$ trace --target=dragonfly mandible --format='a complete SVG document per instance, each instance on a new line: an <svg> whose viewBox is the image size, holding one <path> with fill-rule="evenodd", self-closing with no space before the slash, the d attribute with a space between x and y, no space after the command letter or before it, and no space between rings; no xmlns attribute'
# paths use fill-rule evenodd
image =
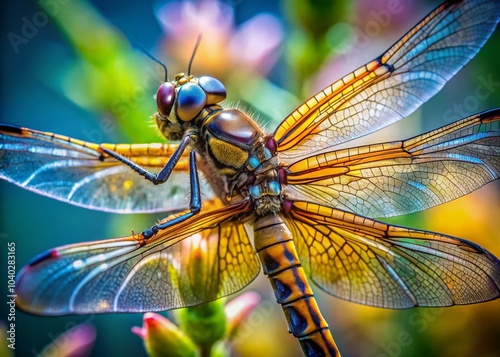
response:
<svg viewBox="0 0 500 357"><path fill-rule="evenodd" d="M204 303L237 292L250 283L262 267L287 318L289 330L298 340L306 356L339 356L339 351L315 301L308 278L329 294L366 305L390 308L471 304L500 297L500 261L486 250L471 242L446 235L387 224L373 219L415 212L455 199L500 177L500 108L482 112L411 139L336 150L332 147L382 128L412 113L436 92L477 53L496 27L500 17L499 1L466 0L448 1L439 6L383 54L314 95L285 118L272 134L265 133L246 113L219 105L226 95L224 85L215 78L181 73L160 86L157 93L158 112L154 116L158 129L171 144L95 144L50 133L4 124L0 126L0 177L29 190L79 206L118 213L167 212L167 218L140 233L126 237L57 247L37 256L17 276L18 307L33 314L50 315L167 310ZM192 275L192 252L202 249L197 266L204 266L203 274Z"/></svg>

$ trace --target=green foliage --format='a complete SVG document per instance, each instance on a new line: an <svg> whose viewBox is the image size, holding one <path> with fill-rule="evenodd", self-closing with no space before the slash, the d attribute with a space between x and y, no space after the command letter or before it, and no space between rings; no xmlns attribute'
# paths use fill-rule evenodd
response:
<svg viewBox="0 0 500 357"><path fill-rule="evenodd" d="M213 345L224 337L226 330L226 319L224 311L224 302L221 300L217 300L212 302L184 309L179 310L178 317L180 327L192 340L201 350L207 352L212 350Z"/></svg>
<svg viewBox="0 0 500 357"><path fill-rule="evenodd" d="M149 67L155 68L155 65L146 66L152 61L137 52L119 30L115 28L89 4L83 1L74 0L62 6L53 18L76 52L78 59L66 73L64 81L64 94L77 104L86 109L104 115L111 116L112 120L120 124L114 126L133 140L150 141L157 141L157 136L153 130L147 130L150 115L156 110L153 95L163 78L159 72L157 78ZM41 8L48 5L44 2L40 2Z"/></svg>
<svg viewBox="0 0 500 357"><path fill-rule="evenodd" d="M303 96L303 90L302 86L310 76L317 72L331 53L334 46L329 37L329 30L335 25L341 22L345 22L347 18L353 2L342 0L306 0L308 1L297 0L284 2L288 19L292 26L290 33L287 37L287 50L286 57L293 74L289 82L294 92Z"/></svg>

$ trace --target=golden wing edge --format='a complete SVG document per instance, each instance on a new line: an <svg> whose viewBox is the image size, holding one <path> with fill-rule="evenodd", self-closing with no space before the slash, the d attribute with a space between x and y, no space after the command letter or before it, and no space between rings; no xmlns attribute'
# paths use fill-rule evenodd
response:
<svg viewBox="0 0 500 357"><path fill-rule="evenodd" d="M312 96L297 108L280 123L272 135L278 144L278 151L293 158L302 156L299 152L295 154L293 147L302 143L313 133L317 134L322 131L332 129L317 129L323 121L331 119L340 108L356 95L369 89L374 84L382 81L393 73L397 69L389 62L408 41L413 36L417 35L419 31L424 31L424 27L442 14L446 17L460 6L466 1L461 1L447 1L437 7L420 21L387 50L375 59L360 67ZM476 45L477 49L466 62L456 66L452 74L447 76L448 80L467 63L471 60L494 31L495 27L489 22L484 22L488 24L483 30L488 33L478 36ZM380 129L396 121L387 118L388 122L380 122L374 130L369 126L364 126L363 131L352 135L330 145L340 144ZM431 97L427 98L417 106L401 115L398 120L409 115ZM432 96L442 89L446 81L430 91ZM466 4L463 6L484 6L488 5L486 1L478 4ZM500 7L496 6L491 13L500 13ZM329 108L327 113L326 107L332 107L331 101L335 102L335 108ZM427 51L432 46L432 42L423 49ZM497 24L500 19L489 19ZM356 113L357 109L353 108L350 109ZM308 148L314 151L315 146Z"/></svg>
<svg viewBox="0 0 500 357"><path fill-rule="evenodd" d="M353 297L357 291L336 291L335 282L322 280L321 276L315 275L315 269L311 267L311 252L304 252L306 242L295 232L294 239L299 248L299 255L307 273L316 286L328 294L342 299L369 306L396 309L404 309L418 306L425 307L441 307L472 304L494 300L500 298L500 260L486 249L471 241L460 238L425 230L420 230L389 224L323 205L302 201L289 201L287 219L296 232L301 223L307 225L311 231L310 235L326 238L331 242L344 240L351 243L347 251L350 255L357 250L352 247L352 241L358 241L359 246L357 251L385 250L407 262L403 267L411 264L411 269L416 268L421 276L433 275L434 286L442 289L441 296L433 300L425 301L426 289L418 284L413 293L406 279L410 279L397 272L388 259L373 253L371 264L384 265L385 272L395 287L399 289L401 296L393 296L389 300L390 288L382 284L380 291L363 296ZM444 273L440 276L423 263L430 264L433 259L440 259L447 264L463 269L471 274L469 281L454 281L446 274L452 270L447 266L443 266ZM325 231L328 226L335 227L330 231L331 237L325 237ZM477 285L471 289L470 285L478 281L485 282L485 285ZM432 259L418 261L418 254ZM313 267L324 269L327 264L324 262ZM433 248L433 244L441 247L443 251ZM346 273L357 273L346 268ZM459 262L470 264L470 268ZM347 278L352 283L353 277ZM448 253L445 248L450 248ZM460 252L463 256L457 256ZM400 299L404 296L404 301Z"/></svg>
<svg viewBox="0 0 500 357"><path fill-rule="evenodd" d="M500 149L500 108L494 108L468 117L445 126L406 140L380 143L326 152L307 157L291 164L286 170L286 183L285 192L296 199L310 200L344 209L371 217L390 217L424 210L450 201L468 194L491 182L498 180L500 176L500 161L495 160L495 150ZM458 174L450 175L454 168L456 171L462 164L477 169L467 180L462 180ZM440 193L435 185L424 185L426 179L435 182L441 176L446 179L440 185L449 185L445 193ZM433 166L446 165L447 172ZM394 180L405 183L394 187ZM361 200L366 203L359 209L355 208L360 205ZM404 200L413 199L410 205ZM381 205L377 200L383 201L386 205ZM483 149L479 150L479 145L483 145Z"/></svg>
<svg viewBox="0 0 500 357"><path fill-rule="evenodd" d="M148 182L121 162L102 152L101 145L127 158L151 172L156 172L165 165L169 158L177 148L178 144L96 144L48 132L43 132L13 125L0 123L0 178L26 190L54 199L80 207L119 214L169 212L185 209L185 196L178 191L188 191L188 161L187 152L182 156L175 167L169 184L160 187ZM215 196L204 180L204 193L209 197ZM172 200L166 200L170 195Z"/></svg>
<svg viewBox="0 0 500 357"><path fill-rule="evenodd" d="M144 166L163 167L170 156L174 153L179 144L154 143L142 144L119 144L101 143L101 144L89 142L50 132L44 132L37 130L6 123L0 123L0 133L9 136L16 136L22 138L30 138L49 142L52 141L60 144L69 146L78 151L86 153L99 159L103 163L111 157L99 149L100 145L106 148L130 159L136 163ZM179 163L175 169L185 171L187 171L188 153L184 152ZM154 160L159 157L165 157L163 161Z"/></svg>
<svg viewBox="0 0 500 357"><path fill-rule="evenodd" d="M179 245L183 240L203 231L217 228L221 222L232 221L233 216L246 213L250 206L247 200L225 207L206 211L181 223L160 231L156 239L144 240L141 233L126 237L66 245L50 249L37 255L20 270L16 278L16 306L25 313L42 316L59 316L75 314L112 313L132 313L167 310L201 304L208 301L167 307L159 306L155 308L137 306L129 308L117 308L117 303L111 303L116 297L106 300L98 297L113 291L121 292L127 279L120 277L107 277L111 290L93 289L90 300L83 303L73 302L78 299L78 293L84 291L86 284L102 280L104 275L112 269L136 258L133 267L140 265L150 256ZM260 265L252 267L253 276L248 278L244 286L235 291L230 291L224 296L237 292L252 281L259 273ZM209 301L213 301L223 296L216 296ZM81 274L78 270L91 270ZM76 290L68 289L72 283ZM124 282L115 283L118 278ZM168 218L173 218L178 215L172 215ZM132 273L132 267L128 273ZM76 281L68 283L72 279ZM195 256L200 252L195 252Z"/></svg>

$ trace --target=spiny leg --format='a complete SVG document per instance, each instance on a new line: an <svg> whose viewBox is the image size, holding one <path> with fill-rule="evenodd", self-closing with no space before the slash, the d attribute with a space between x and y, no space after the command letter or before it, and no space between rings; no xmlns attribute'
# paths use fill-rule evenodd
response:
<svg viewBox="0 0 500 357"><path fill-rule="evenodd" d="M192 142L191 136L185 136L180 143L179 146L159 173L155 174L148 171L139 165L138 165L129 159L105 147L100 146L100 150L105 153L128 166L138 173L139 175L143 176L154 184L156 185L161 184L167 181L175 166L179 160L187 146Z"/></svg>
<svg viewBox="0 0 500 357"><path fill-rule="evenodd" d="M171 226L179 223L199 213L202 204L198 174L196 164L196 155L194 151L191 150L189 160L190 186L190 198L189 211L163 223L157 224L146 230L141 233L143 239L148 239L155 235L159 230L165 229Z"/></svg>

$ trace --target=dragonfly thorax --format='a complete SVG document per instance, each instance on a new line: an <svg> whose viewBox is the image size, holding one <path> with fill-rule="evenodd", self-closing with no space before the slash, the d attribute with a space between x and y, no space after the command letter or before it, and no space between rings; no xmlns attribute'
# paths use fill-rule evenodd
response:
<svg viewBox="0 0 500 357"><path fill-rule="evenodd" d="M200 154L202 161L200 167L207 177L211 177L211 181L213 188L229 201L235 197L251 198L255 204L257 214L275 212L279 209L281 189L277 176L278 160L276 154L276 145L272 138L266 136L254 121L246 114L236 109L219 109L215 110L212 106L212 111L203 121L196 146L196 151Z"/></svg>
<svg viewBox="0 0 500 357"><path fill-rule="evenodd" d="M255 156L254 152L260 152L263 145L263 134L258 126L247 115L236 109L225 109L211 107L206 110L211 111L204 120L201 126L198 141L196 145L198 151L210 167L211 175L215 173L219 176L235 182L238 176L242 174L246 171L251 157ZM234 182L228 182L229 187L234 186Z"/></svg>

